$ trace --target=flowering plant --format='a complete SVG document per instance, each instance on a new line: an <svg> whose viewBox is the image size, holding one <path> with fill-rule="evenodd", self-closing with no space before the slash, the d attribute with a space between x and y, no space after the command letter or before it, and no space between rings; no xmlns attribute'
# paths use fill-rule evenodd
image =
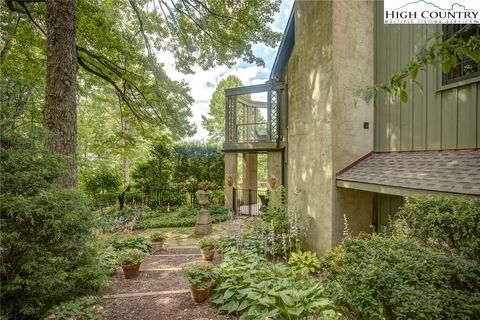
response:
<svg viewBox="0 0 480 320"><path fill-rule="evenodd" d="M107 311L101 299L97 297L91 296L85 296L87 297L82 297L75 300L66 302L60 305L54 307L48 311L48 315L44 317L44 320L49 320L54 319L59 320L78 319L101 320L107 319L106 318Z"/></svg>
<svg viewBox="0 0 480 320"><path fill-rule="evenodd" d="M133 249L131 250L127 250L120 253L120 260L122 265L126 265L137 264L144 262L147 258L147 254L137 249Z"/></svg>
<svg viewBox="0 0 480 320"><path fill-rule="evenodd" d="M216 276L216 270L213 264L208 262L204 262L198 261L199 262L194 262L183 265L183 276L186 281L190 285L199 289L206 289L212 285Z"/></svg>

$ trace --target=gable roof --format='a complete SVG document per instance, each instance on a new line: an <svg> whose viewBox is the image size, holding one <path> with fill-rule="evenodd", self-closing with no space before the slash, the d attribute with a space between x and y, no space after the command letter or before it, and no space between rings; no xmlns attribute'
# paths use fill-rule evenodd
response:
<svg viewBox="0 0 480 320"><path fill-rule="evenodd" d="M480 196L480 149L472 150L440 151L372 153L338 173L336 178L337 186L381 193L385 193L406 196L421 193L439 193L475 196Z"/></svg>
<svg viewBox="0 0 480 320"><path fill-rule="evenodd" d="M281 76L290 56L294 44L295 22L295 2L291 10L283 35L282 40L279 46L270 75L269 79L277 79Z"/></svg>

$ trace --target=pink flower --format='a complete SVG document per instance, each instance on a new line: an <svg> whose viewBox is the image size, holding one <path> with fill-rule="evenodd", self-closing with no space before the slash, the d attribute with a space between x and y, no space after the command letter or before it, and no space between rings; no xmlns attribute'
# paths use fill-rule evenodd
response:
<svg viewBox="0 0 480 320"><path fill-rule="evenodd" d="M54 314L51 314L47 317L50 319L55 319L58 317Z"/></svg>

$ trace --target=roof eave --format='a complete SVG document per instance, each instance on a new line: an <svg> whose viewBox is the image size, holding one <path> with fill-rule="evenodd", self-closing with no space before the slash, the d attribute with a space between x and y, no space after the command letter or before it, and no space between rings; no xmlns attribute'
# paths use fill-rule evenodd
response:
<svg viewBox="0 0 480 320"><path fill-rule="evenodd" d="M295 3L293 4L284 33L283 37L278 49L270 75L269 79L278 79L281 75L284 69L289 57L294 44L295 18Z"/></svg>

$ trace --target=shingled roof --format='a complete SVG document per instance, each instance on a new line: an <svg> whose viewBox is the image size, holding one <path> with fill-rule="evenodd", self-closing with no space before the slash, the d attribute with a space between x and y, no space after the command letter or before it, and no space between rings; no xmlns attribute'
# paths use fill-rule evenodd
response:
<svg viewBox="0 0 480 320"><path fill-rule="evenodd" d="M408 152L384 153L372 153L350 167L343 170L337 174L337 186L376 192L403 195L411 195L418 191L438 193L447 193L480 196L480 149L475 150L443 151Z"/></svg>

